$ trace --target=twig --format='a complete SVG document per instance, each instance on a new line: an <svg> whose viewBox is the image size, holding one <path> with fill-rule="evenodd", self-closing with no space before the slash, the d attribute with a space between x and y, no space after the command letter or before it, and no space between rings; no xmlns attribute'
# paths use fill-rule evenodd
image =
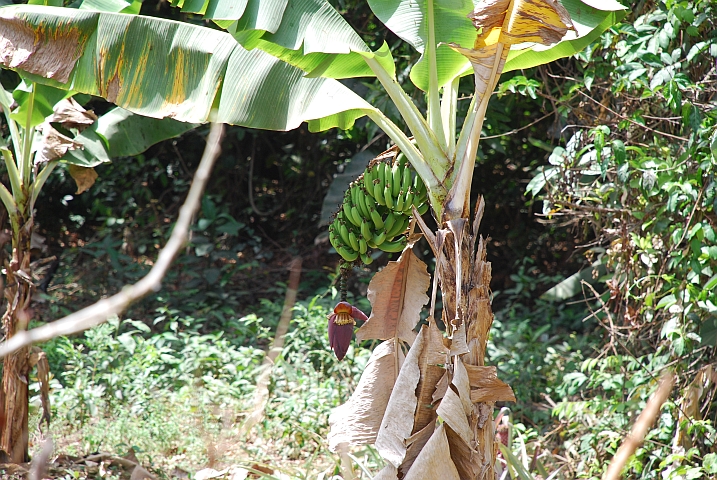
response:
<svg viewBox="0 0 717 480"><path fill-rule="evenodd" d="M223 124L212 124L206 147L186 199L180 210L178 220L166 245L160 252L156 262L148 274L134 285L126 286L118 293L56 321L28 331L19 332L0 345L0 358L33 343L46 341L59 336L75 334L105 322L109 317L119 314L136 301L153 292L160 291L161 281L170 267L173 260L186 241L191 221L198 208L213 165L220 152L220 143L223 133Z"/></svg>
<svg viewBox="0 0 717 480"><path fill-rule="evenodd" d="M53 451L53 442L51 438L49 438L43 442L40 451L32 460L29 476L29 480L41 480L45 478L45 474L47 470L47 464L48 464Z"/></svg>
<svg viewBox="0 0 717 480"><path fill-rule="evenodd" d="M631 211L627 209L620 209L605 207L599 207L587 205L576 204L571 202L559 200L555 200L553 203L557 206L558 205L582 210L590 212L605 213L631 213Z"/></svg>
<svg viewBox="0 0 717 480"><path fill-rule="evenodd" d="M639 127L652 132L656 134L675 139L683 142L687 142L689 140L687 138L681 137L667 133L668 132L662 132L642 124L626 116L621 114L605 105L599 102L590 96L579 90L577 90L577 93L581 94L593 102L603 107L615 115Z"/></svg>
<svg viewBox="0 0 717 480"><path fill-rule="evenodd" d="M665 373L661 378L659 387L650 397L645 408L639 416L629 435L625 439L610 463L607 471L604 480L620 480L622 470L631 456L643 442L644 438L654 422L659 413L661 406L667 399L671 391L675 381L675 376L671 373Z"/></svg>
<svg viewBox="0 0 717 480"><path fill-rule="evenodd" d="M526 125L522 127L517 128L507 132L499 134L481 137L481 140L497 138L514 134L520 131L528 128L536 124L550 116L554 114L551 112Z"/></svg>
<svg viewBox="0 0 717 480"><path fill-rule="evenodd" d="M272 345L263 362L260 373L257 379L257 385L254 394L252 411L247 418L241 428L243 435L249 434L255 425L263 418L265 409L269 396L269 382L275 361L283 349L285 336L288 331L298 290L302 264L302 257L295 257L290 264L290 275L283 308Z"/></svg>

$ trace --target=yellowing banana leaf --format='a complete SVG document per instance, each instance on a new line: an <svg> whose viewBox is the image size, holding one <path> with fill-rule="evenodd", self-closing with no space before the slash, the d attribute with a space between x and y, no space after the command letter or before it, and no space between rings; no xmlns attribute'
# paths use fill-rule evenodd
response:
<svg viewBox="0 0 717 480"><path fill-rule="evenodd" d="M510 51L503 72L529 68L550 62L560 58L568 57L580 51L595 40L606 30L621 20L627 13L624 6L613 0L603 0L599 1L591 0L563 0L562 3L568 12L576 31L574 35L568 34L561 42L549 47L543 47L539 45L533 45L528 48Z"/></svg>
<svg viewBox="0 0 717 480"><path fill-rule="evenodd" d="M511 2L507 0L456 0L449 2L430 0L369 0L369 4L376 15L388 28L423 54L428 40L428 3L433 2L433 19L437 46L436 57L439 85L444 85L457 76L466 75L472 71L469 63L462 57L443 44L453 43L467 47L474 44L476 32L467 16L476 8L488 5L498 5L506 9ZM623 16L621 5L614 0L597 1L593 0L560 0L572 18L577 31L574 35L566 37L548 50L526 39L519 49L509 55L504 71L527 68L572 55L578 52ZM411 71L410 77L413 83L424 91L428 90L428 62L424 55ZM528 2L534 5L546 4L546 0ZM518 64L516 59L525 55ZM517 1L513 3L529 3Z"/></svg>
<svg viewBox="0 0 717 480"><path fill-rule="evenodd" d="M614 18L613 11L607 9L622 7L612 0L607 0L605 10L598 10L579 0L487 0L478 4L470 16L476 30L474 40L469 44L450 43L451 48L465 56L470 62L475 77L475 98L458 142L456 152L457 164L447 182L451 187L446 203L446 211L453 215L467 215L466 208L479 136L489 98L503 71L512 48L522 48L540 58L540 54L532 51L550 46L554 55L566 56L577 52L576 48L582 43L578 40L575 44L565 43L566 39L582 39L598 28L606 17L611 17L606 23L610 24ZM579 19L579 27L574 25L571 12Z"/></svg>
<svg viewBox="0 0 717 480"><path fill-rule="evenodd" d="M273 130L290 130L309 120L311 129L349 128L356 119L372 109L370 105L336 80L325 78L305 78L304 72L258 49L247 51L231 35L208 28L156 18L85 11L73 9L16 5L0 8L0 60L5 66L25 73L32 80L60 88L99 96L135 113L156 118L169 117L182 122L201 123L209 121L211 110L217 111L211 119L219 122Z"/></svg>

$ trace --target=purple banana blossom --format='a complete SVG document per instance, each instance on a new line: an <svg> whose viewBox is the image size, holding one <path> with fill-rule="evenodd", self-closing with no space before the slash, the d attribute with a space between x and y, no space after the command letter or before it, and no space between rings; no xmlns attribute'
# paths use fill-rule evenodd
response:
<svg viewBox="0 0 717 480"><path fill-rule="evenodd" d="M365 321L369 318L360 310L347 302L342 301L338 303L334 309L334 313L329 316L328 321L328 334L331 347L339 360L343 360L350 345L353 333L353 329L356 319Z"/></svg>

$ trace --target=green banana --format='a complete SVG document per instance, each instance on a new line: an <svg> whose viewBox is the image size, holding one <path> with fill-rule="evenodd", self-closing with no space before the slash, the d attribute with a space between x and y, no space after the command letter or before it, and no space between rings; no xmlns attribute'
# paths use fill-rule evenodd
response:
<svg viewBox="0 0 717 480"><path fill-rule="evenodd" d="M368 166L364 172L363 177L364 188L368 191L371 191L373 186L373 182L375 178L375 168L370 168Z"/></svg>
<svg viewBox="0 0 717 480"><path fill-rule="evenodd" d="M385 225L383 220L380 215L376 209L370 211L370 216L376 228L376 230L380 230L385 228Z"/></svg>
<svg viewBox="0 0 717 480"><path fill-rule="evenodd" d="M409 191L408 190L411 185L411 172L410 167L409 169L406 165L403 169L402 174L401 190L405 192Z"/></svg>
<svg viewBox="0 0 717 480"><path fill-rule="evenodd" d="M414 185L421 196L425 196L427 192L426 187L424 183L419 175L416 175L416 179L414 181Z"/></svg>
<svg viewBox="0 0 717 480"><path fill-rule="evenodd" d="M358 224L357 221L353 215L351 203L347 201L345 201L342 205L342 207L344 215L343 214L344 219L353 224L357 226L360 225L360 221Z"/></svg>
<svg viewBox="0 0 717 480"><path fill-rule="evenodd" d="M412 191L408 191L405 196L405 199L403 203L404 207L403 212L409 214L411 214L414 196L414 194Z"/></svg>
<svg viewBox="0 0 717 480"><path fill-rule="evenodd" d="M428 211L429 205L428 203L422 203L417 209L419 214L422 215L426 213Z"/></svg>
<svg viewBox="0 0 717 480"><path fill-rule="evenodd" d="M377 246L374 242L372 238L373 237L370 237L366 239L367 246L370 248L377 248Z"/></svg>
<svg viewBox="0 0 717 480"><path fill-rule="evenodd" d="M359 253L342 246L340 246L336 248L337 251L346 261L351 262L355 261L359 256Z"/></svg>
<svg viewBox="0 0 717 480"><path fill-rule="evenodd" d="M351 219L351 223L353 223L356 227L360 226L362 219L362 217L356 206L352 206L350 210L353 217L353 219Z"/></svg>
<svg viewBox="0 0 717 480"><path fill-rule="evenodd" d="M408 226L410 220L410 216L404 215L397 219L395 224L391 230L387 232L387 237L392 238L404 232Z"/></svg>
<svg viewBox="0 0 717 480"><path fill-rule="evenodd" d="M350 206L357 206L356 198L356 194L355 190L353 186L349 186L349 189L347 190L347 194L344 200L344 204L348 202Z"/></svg>
<svg viewBox="0 0 717 480"><path fill-rule="evenodd" d="M379 205L385 206L386 202L383 195L384 193L384 188L385 188L381 183L380 181L374 185L374 197L376 201Z"/></svg>
<svg viewBox="0 0 717 480"><path fill-rule="evenodd" d="M425 202L419 192L414 191L414 195L412 204L417 208L419 208L421 204L425 203Z"/></svg>
<svg viewBox="0 0 717 480"><path fill-rule="evenodd" d="M352 197L353 205L358 207L358 209L361 214L362 218L366 218L369 214L369 210L366 208L365 203L362 198L364 196L362 188L357 185L352 186Z"/></svg>
<svg viewBox="0 0 717 480"><path fill-rule="evenodd" d="M392 174L392 181L391 185L392 191L392 197L396 198L398 196L400 189L402 177L402 173L403 169L399 167L398 163L394 163L391 170Z"/></svg>
<svg viewBox="0 0 717 480"><path fill-rule="evenodd" d="M393 204L392 189L390 185L391 184L386 184L383 194L384 194L384 200L386 205L389 209L393 209Z"/></svg>
<svg viewBox="0 0 717 480"><path fill-rule="evenodd" d="M386 170L387 164L382 162L378 164L378 173L379 185L380 183L382 189L384 188L387 180L386 177Z"/></svg>
<svg viewBox="0 0 717 480"><path fill-rule="evenodd" d="M405 196L403 190L401 190L398 195L397 194L396 201L395 210L401 212L404 210L405 198Z"/></svg>
<svg viewBox="0 0 717 480"><path fill-rule="evenodd" d="M380 247L380 245L385 241L387 236L387 232L383 231L380 232L373 236L373 241L375 245Z"/></svg>
<svg viewBox="0 0 717 480"><path fill-rule="evenodd" d="M363 238L367 240L371 239L373 235L368 223L366 220L363 220L360 227L361 234Z"/></svg>
<svg viewBox="0 0 717 480"><path fill-rule="evenodd" d="M359 255L361 259L364 264L369 265L373 262L373 258L365 253L363 253Z"/></svg>
<svg viewBox="0 0 717 480"><path fill-rule="evenodd" d="M384 221L384 227L383 227L387 232L391 230L397 219L397 215L400 215L393 212L389 212Z"/></svg>
<svg viewBox="0 0 717 480"><path fill-rule="evenodd" d="M369 195L365 195L364 198L366 205L367 208L369 212L377 208L377 205L372 193Z"/></svg>
<svg viewBox="0 0 717 480"><path fill-rule="evenodd" d="M394 162L398 164L402 167L408 166L407 165L407 159L405 155L403 152L399 152L396 156L394 160Z"/></svg>
<svg viewBox="0 0 717 480"><path fill-rule="evenodd" d="M405 239L402 239L391 242L385 242L379 245L379 249L385 252L392 253L400 252L404 249L406 244Z"/></svg>
<svg viewBox="0 0 717 480"><path fill-rule="evenodd" d="M329 230L329 235L330 243L335 247L338 245L343 245L338 235L334 229Z"/></svg>
<svg viewBox="0 0 717 480"><path fill-rule="evenodd" d="M344 245L350 245L349 234L348 228L345 224L341 224L339 227L339 233L340 237L343 242Z"/></svg>
<svg viewBox="0 0 717 480"><path fill-rule="evenodd" d="M358 239L355 233L351 231L351 232L348 233L349 241L350 246L352 247L354 251L360 251L360 249Z"/></svg>
<svg viewBox="0 0 717 480"><path fill-rule="evenodd" d="M361 236L358 240L359 248L359 250L358 248L360 254L364 254L366 253L368 248L366 240L362 237Z"/></svg>

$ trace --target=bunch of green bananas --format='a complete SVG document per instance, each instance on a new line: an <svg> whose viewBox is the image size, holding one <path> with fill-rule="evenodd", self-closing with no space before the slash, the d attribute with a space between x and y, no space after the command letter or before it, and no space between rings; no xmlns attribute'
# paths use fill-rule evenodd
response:
<svg viewBox="0 0 717 480"><path fill-rule="evenodd" d="M414 205L421 215L428 210L426 187L418 175L413 175L403 155L399 154L392 163L373 160L361 176L351 184L345 195L342 205L329 227L329 239L336 250L348 263L359 259L368 266L373 260L367 252L371 248L378 248L386 252L401 252L406 244L405 232L408 226Z"/></svg>

